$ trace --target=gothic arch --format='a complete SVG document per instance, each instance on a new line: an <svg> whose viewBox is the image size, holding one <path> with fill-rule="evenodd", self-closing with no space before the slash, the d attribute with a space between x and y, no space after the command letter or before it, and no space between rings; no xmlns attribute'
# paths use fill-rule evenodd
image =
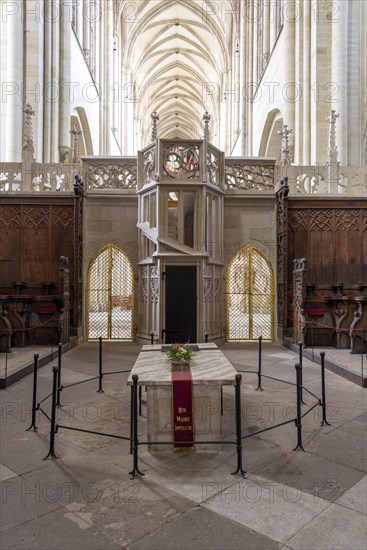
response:
<svg viewBox="0 0 367 550"><path fill-rule="evenodd" d="M86 299L86 338L90 340L100 338L111 340L133 340L134 277L131 263L125 252L114 244L108 244L96 251L89 264L87 274Z"/></svg>
<svg viewBox="0 0 367 550"><path fill-rule="evenodd" d="M281 113L278 109L274 109L268 113L264 126L260 143L259 152L259 157L274 157L278 160L280 156L281 150L281 136L277 132L281 130L283 123L283 118Z"/></svg>
<svg viewBox="0 0 367 550"><path fill-rule="evenodd" d="M81 133L79 141L80 157L85 155L92 156L93 154L93 146L90 129L87 116L83 107L78 107L73 110L70 123L71 128L69 129L73 130L75 122L76 123L78 131L82 132ZM71 138L71 152L73 144Z"/></svg>
<svg viewBox="0 0 367 550"><path fill-rule="evenodd" d="M257 339L261 335L264 340L273 340L274 334L274 278L273 271L270 261L262 251L252 245L247 245L240 250L230 262L227 273L227 339L232 341L251 340Z"/></svg>

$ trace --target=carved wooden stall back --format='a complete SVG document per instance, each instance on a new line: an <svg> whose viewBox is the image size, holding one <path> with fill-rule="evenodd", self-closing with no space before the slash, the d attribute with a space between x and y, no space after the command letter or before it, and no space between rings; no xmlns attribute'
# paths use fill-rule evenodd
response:
<svg viewBox="0 0 367 550"><path fill-rule="evenodd" d="M64 298L64 283L60 281L59 258L63 256L70 258L70 318L75 334L80 320L79 305L81 298L81 256L82 198L76 194L74 198L72 194L56 196L3 196L0 208L0 258L1 262L0 283L0 300L1 306L0 325L0 350L3 351L10 346L23 346L31 344L57 344L62 336L64 342L69 341L70 331L64 332L60 321L62 305ZM9 339L9 322L11 335Z"/></svg>
<svg viewBox="0 0 367 550"><path fill-rule="evenodd" d="M292 296L293 258L307 258L306 302L304 307L306 324L305 345L328 346L350 349L357 354L366 349L367 323L367 213L365 201L345 197L332 199L312 199L284 198L288 203L288 271L287 275L289 300ZM288 327L291 322L288 318Z"/></svg>

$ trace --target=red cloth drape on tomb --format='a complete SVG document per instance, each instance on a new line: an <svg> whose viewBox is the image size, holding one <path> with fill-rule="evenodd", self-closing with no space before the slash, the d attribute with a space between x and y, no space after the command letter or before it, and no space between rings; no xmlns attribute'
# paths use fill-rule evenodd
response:
<svg viewBox="0 0 367 550"><path fill-rule="evenodd" d="M172 372L172 390L173 436L175 449L189 450L194 448L194 443L181 443L184 441L194 441L193 397L192 378L190 366L186 365L182 370Z"/></svg>

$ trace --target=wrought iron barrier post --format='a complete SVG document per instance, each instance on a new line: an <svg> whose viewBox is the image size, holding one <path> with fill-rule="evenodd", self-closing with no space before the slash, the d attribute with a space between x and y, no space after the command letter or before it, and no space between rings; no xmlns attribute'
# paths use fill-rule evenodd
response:
<svg viewBox="0 0 367 550"><path fill-rule="evenodd" d="M234 475L240 472L243 478L246 472L243 470L242 461L242 435L241 416L242 412L241 407L241 389L242 375L238 374L237 373L235 381L235 407L236 429L236 438L237 460L237 468L232 474Z"/></svg>
<svg viewBox="0 0 367 550"><path fill-rule="evenodd" d="M133 452L133 437L134 433L133 428L133 420L134 416L133 407L133 393L134 389L132 385L131 387L130 398L130 454L134 453Z"/></svg>
<svg viewBox="0 0 367 550"><path fill-rule="evenodd" d="M56 405L58 408L62 407L61 402L60 404L61 384L61 372L62 352L62 343L58 343L58 370L57 389L57 401Z"/></svg>
<svg viewBox="0 0 367 550"><path fill-rule="evenodd" d="M53 370L52 398L51 425L50 430L50 444L49 451L44 460L50 457L55 459L58 458L55 453L54 449L55 439L55 435L57 431L56 426L56 413L57 391L58 367L54 366L52 370Z"/></svg>
<svg viewBox="0 0 367 550"><path fill-rule="evenodd" d="M155 344L154 343L154 334L153 331L150 335L151 339L151 345Z"/></svg>
<svg viewBox="0 0 367 550"><path fill-rule="evenodd" d="M263 389L261 385L262 379L262 335L260 335L258 339L259 340L258 355L258 387L255 389L263 391Z"/></svg>
<svg viewBox="0 0 367 550"><path fill-rule="evenodd" d="M208 343L208 333L205 333L204 338L205 339L205 343Z"/></svg>
<svg viewBox="0 0 367 550"><path fill-rule="evenodd" d="M99 339L99 387L97 391L97 393L103 393L102 384L103 375L102 368L102 336L100 336Z"/></svg>
<svg viewBox="0 0 367 550"><path fill-rule="evenodd" d="M138 437L138 375L133 375L132 378L133 383L132 400L132 420L133 444L132 448L133 454L133 468L130 474L134 480L136 474L145 475L139 470L138 463L138 444L139 446Z"/></svg>
<svg viewBox="0 0 367 550"><path fill-rule="evenodd" d="M325 381L325 363L324 365L325 357L325 352L320 352L321 362L321 382L322 398L321 402L322 410L322 420L321 424L322 426L326 424L327 425L331 426L331 424L327 422L326 415L326 402Z"/></svg>
<svg viewBox="0 0 367 550"><path fill-rule="evenodd" d="M301 404L305 404L303 400L303 344L301 341L298 343L299 349L299 355L300 375L300 385L301 387L300 392L301 400Z"/></svg>
<svg viewBox="0 0 367 550"><path fill-rule="evenodd" d="M296 389L297 411L297 416L295 422L297 429L297 445L294 450L300 449L304 451L302 444L302 424L301 401L302 403L301 394L301 367L299 363L295 364L296 374Z"/></svg>
<svg viewBox="0 0 367 550"><path fill-rule="evenodd" d="M25 431L30 431L33 427L33 431L36 431L38 429L36 425L36 411L38 410L37 401L37 388L38 362L39 354L34 354L34 360L33 381L33 390L32 411L32 418L30 427Z"/></svg>

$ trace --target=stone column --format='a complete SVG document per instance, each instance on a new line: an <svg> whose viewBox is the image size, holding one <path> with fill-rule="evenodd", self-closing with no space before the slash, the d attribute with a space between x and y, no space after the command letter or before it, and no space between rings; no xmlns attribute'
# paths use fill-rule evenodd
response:
<svg viewBox="0 0 367 550"><path fill-rule="evenodd" d="M105 126L106 128L105 118L104 103L103 99L105 90L104 85L106 79L105 70L105 48L106 30L105 26L106 12L106 2L102 2L100 5L100 10L101 18L98 23L99 45L99 74L95 76L100 84L100 89L102 94L102 98L99 102L99 118L100 122L99 129L99 155L106 155L105 142Z"/></svg>
<svg viewBox="0 0 367 550"><path fill-rule="evenodd" d="M247 61L246 79L245 98L242 99L246 102L247 135L248 136L252 136L252 125L253 103L252 104L254 88L253 67L255 61L253 55L254 26L252 23L254 19L254 6L252 1L249 5L247 14L248 18L247 31L247 46L248 46L246 59ZM246 156L252 156L253 152L253 140L252 137L246 141Z"/></svg>
<svg viewBox="0 0 367 550"><path fill-rule="evenodd" d="M295 127L295 102L297 99L297 88L294 86L295 82L295 62L293 53L295 50L295 24L296 14L293 1L286 4L287 9L284 11L283 36L284 44L290 55L284 58L284 76L285 84L283 88L283 104L284 122L288 127L293 128ZM294 138L291 136L289 145L291 158L293 158L294 146Z"/></svg>
<svg viewBox="0 0 367 550"><path fill-rule="evenodd" d="M0 118L3 135L1 141L1 161L6 162L18 162L22 161L23 108L22 94L23 72L23 0L17 0L2 4L2 16L0 22L0 72L2 85L0 107Z"/></svg>
<svg viewBox="0 0 367 550"><path fill-rule="evenodd" d="M52 24L49 17L48 17L43 20L44 28L44 67L43 90L43 162L47 163L51 161L50 135L51 133L51 103L49 99L51 92L52 70L51 72L52 58Z"/></svg>
<svg viewBox="0 0 367 550"><path fill-rule="evenodd" d="M65 84L70 82L71 78L71 32L70 17L68 11L64 9L61 11L60 30L60 90L61 92L59 112L59 156L61 162L71 162L70 141L70 121L72 109L71 96L71 88Z"/></svg>
<svg viewBox="0 0 367 550"><path fill-rule="evenodd" d="M83 49L84 56L88 65L90 64L90 23L89 19L88 14L84 8L83 11L83 37L82 41Z"/></svg>
<svg viewBox="0 0 367 550"><path fill-rule="evenodd" d="M244 97L246 80L246 65L247 61L246 56L246 21L245 12L241 11L240 18L239 52L240 64L240 95L239 99L240 105L239 123L240 137L241 142L240 147L240 155L245 157L246 151L246 143L247 139L246 132L246 123L245 119L246 111L246 102Z"/></svg>
<svg viewBox="0 0 367 550"><path fill-rule="evenodd" d="M107 10L105 16L107 29L104 54L106 61L106 78L104 92L102 100L104 104L105 108L106 141L106 154L110 155L116 152L115 148L116 144L111 128L114 128L114 121L113 116L114 112L113 91L111 89L113 85L113 69L114 65L113 60L113 43L114 23L113 19L114 11L113 0L105 1Z"/></svg>
<svg viewBox="0 0 367 550"><path fill-rule="evenodd" d="M37 0L28 0L26 3L26 8L23 12L24 28L24 69L23 104L31 104L35 112L35 116L33 125L34 135L34 149L36 162L43 162L43 94L44 48L44 19L42 14L40 2Z"/></svg>
<svg viewBox="0 0 367 550"><path fill-rule="evenodd" d="M269 28L269 36L270 52L271 52L274 46L276 39L277 35L276 20L276 0L269 0L269 8L270 12L269 17L270 17Z"/></svg>
<svg viewBox="0 0 367 550"><path fill-rule="evenodd" d="M59 58L60 54L60 19L61 9L60 0L55 0L52 4L52 36L51 75L51 79L53 86L50 88L52 96L51 105L51 136L50 158L51 162L59 162L59 104L61 91L59 78L60 74Z"/></svg>
<svg viewBox="0 0 367 550"><path fill-rule="evenodd" d="M332 27L332 81L337 87L337 95L338 103L335 104L337 109L340 114L340 121L338 125L337 144L340 163L345 166L348 162L348 156L347 152L348 144L348 53L349 49L348 44L349 3L344 0L338 0L333 3L333 6L337 6L338 12L331 23Z"/></svg>
<svg viewBox="0 0 367 550"><path fill-rule="evenodd" d="M262 16L263 28L263 48L264 62L267 63L270 53L270 0L265 0L263 8Z"/></svg>
<svg viewBox="0 0 367 550"><path fill-rule="evenodd" d="M303 124L302 165L309 165L311 162L311 112L310 108L311 96L311 91L310 89L311 83L310 71L311 61L311 6L309 0L304 0L302 5L303 11L303 88Z"/></svg>

